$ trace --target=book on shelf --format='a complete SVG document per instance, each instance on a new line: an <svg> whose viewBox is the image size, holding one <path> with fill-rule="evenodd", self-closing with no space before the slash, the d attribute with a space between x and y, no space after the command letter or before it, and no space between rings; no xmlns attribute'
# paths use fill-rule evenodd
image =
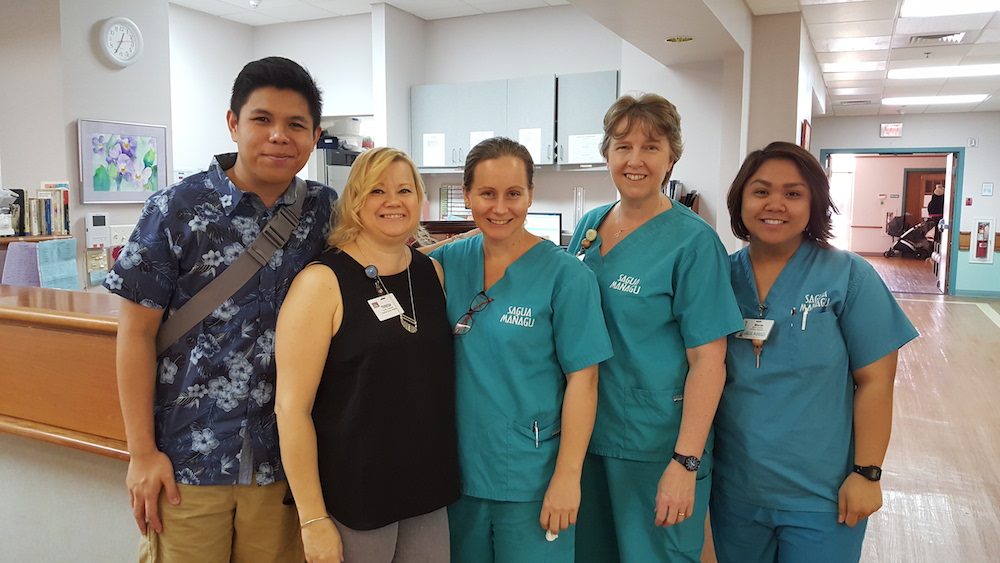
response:
<svg viewBox="0 0 1000 563"><path fill-rule="evenodd" d="M68 189L60 186L50 188L38 189L35 195L40 199L46 201L47 232L42 234L64 235L68 234L66 214Z"/></svg>

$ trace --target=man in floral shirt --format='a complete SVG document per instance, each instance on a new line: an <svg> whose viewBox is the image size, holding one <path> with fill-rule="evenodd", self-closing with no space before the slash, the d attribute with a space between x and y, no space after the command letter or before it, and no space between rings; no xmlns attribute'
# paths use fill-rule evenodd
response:
<svg viewBox="0 0 1000 563"><path fill-rule="evenodd" d="M144 535L140 551L142 561L303 561L296 511L282 502L288 489L280 461L274 411L274 333L279 308L294 275L323 251L336 192L326 186L309 181L299 224L285 245L233 296L157 357L154 340L161 323L237 259L279 209L295 202L294 176L306 163L320 136L321 94L308 72L289 59L271 57L247 64L235 81L227 122L239 152L216 156L208 169L148 198L135 230L104 284L121 297L117 351L118 384L130 455L127 483L136 522Z"/></svg>

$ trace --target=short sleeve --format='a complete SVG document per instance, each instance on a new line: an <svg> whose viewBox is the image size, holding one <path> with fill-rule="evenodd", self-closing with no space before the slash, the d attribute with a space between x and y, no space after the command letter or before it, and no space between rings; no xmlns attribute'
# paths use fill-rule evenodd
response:
<svg viewBox="0 0 1000 563"><path fill-rule="evenodd" d="M674 316L678 321L685 348L689 349L709 343L744 328L738 305L733 292L730 276L730 262L716 234L706 228L705 233L688 239L689 249L684 258L679 261L675 273L675 293L673 298Z"/></svg>
<svg viewBox="0 0 1000 563"><path fill-rule="evenodd" d="M838 319L848 352L850 370L854 370L868 365L898 349L919 335L915 328L899 306L895 298L870 264L859 258L852 261L852 271L846 298Z"/></svg>
<svg viewBox="0 0 1000 563"><path fill-rule="evenodd" d="M179 269L179 254L185 234L182 229L172 225L168 208L171 200L167 192L151 195L146 201L135 231L123 248L104 284L110 291L141 305L161 309L167 308L177 285Z"/></svg>
<svg viewBox="0 0 1000 563"><path fill-rule="evenodd" d="M568 260L562 267L562 274L556 284L552 302L553 316L553 329L557 358L564 373L571 373L599 363L614 355L601 306L601 296L594 273L573 257L559 257Z"/></svg>

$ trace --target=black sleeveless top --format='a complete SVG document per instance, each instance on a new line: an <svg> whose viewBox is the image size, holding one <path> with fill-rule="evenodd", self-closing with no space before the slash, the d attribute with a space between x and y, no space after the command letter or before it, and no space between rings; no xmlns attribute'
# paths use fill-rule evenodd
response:
<svg viewBox="0 0 1000 563"><path fill-rule="evenodd" d="M407 271L380 278L408 316L417 318L418 332L410 334L401 324L398 316L379 322L367 300L377 297L374 281L365 275L363 266L346 253L328 250L318 259L337 275L343 300L343 321L331 344L312 412L317 435L319 474L327 509L338 521L355 530L372 530L409 517L423 515L455 502L460 496L455 419L453 344L450 324L446 316L445 297L431 259L411 249L412 260L410 267L415 315L411 305Z"/></svg>

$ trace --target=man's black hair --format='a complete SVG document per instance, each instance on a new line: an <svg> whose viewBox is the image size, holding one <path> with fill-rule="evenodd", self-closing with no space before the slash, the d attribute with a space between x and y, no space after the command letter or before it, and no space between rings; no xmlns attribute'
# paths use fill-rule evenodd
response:
<svg viewBox="0 0 1000 563"><path fill-rule="evenodd" d="M233 86L230 108L237 117L252 93L260 88L271 86L280 89L292 90L302 95L307 102L313 122L312 129L320 125L322 102L321 92L310 74L299 64L289 59L281 57L268 57L248 63L237 76Z"/></svg>

